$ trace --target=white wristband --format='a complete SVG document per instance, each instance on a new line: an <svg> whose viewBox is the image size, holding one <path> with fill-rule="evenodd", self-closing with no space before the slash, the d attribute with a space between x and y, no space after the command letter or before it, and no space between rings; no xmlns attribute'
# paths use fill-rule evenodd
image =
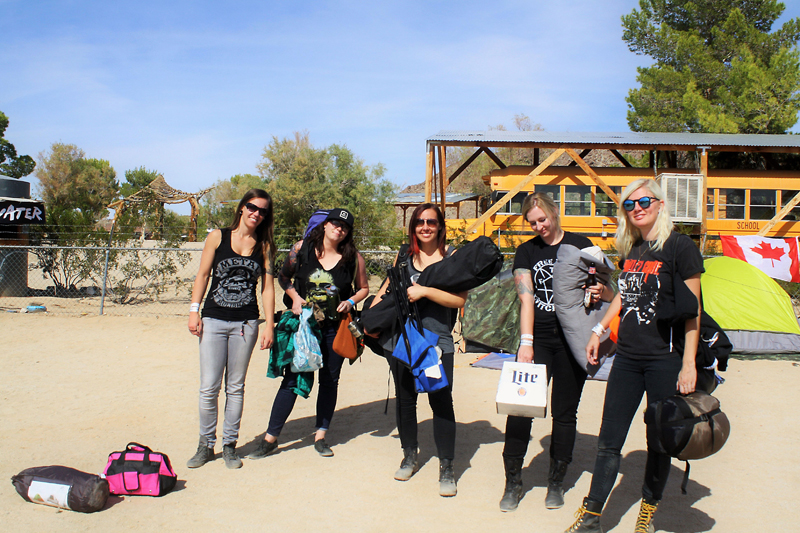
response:
<svg viewBox="0 0 800 533"><path fill-rule="evenodd" d="M596 334L598 337L602 337L602 335L606 332L606 328L602 326L602 323L598 323L592 328L592 332Z"/></svg>
<svg viewBox="0 0 800 533"><path fill-rule="evenodd" d="M191 303L190 306L190 313L195 312L199 312L200 307L200 303Z"/></svg>
<svg viewBox="0 0 800 533"><path fill-rule="evenodd" d="M521 334L520 336L522 340L523 339L533 340L534 337L533 334Z"/></svg>
<svg viewBox="0 0 800 533"><path fill-rule="evenodd" d="M528 346L532 347L533 345L533 341L531 340L521 340L520 342L520 346Z"/></svg>

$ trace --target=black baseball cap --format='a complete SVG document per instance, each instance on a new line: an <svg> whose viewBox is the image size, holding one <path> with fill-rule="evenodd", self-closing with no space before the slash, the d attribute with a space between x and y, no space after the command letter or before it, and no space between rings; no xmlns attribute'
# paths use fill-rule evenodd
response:
<svg viewBox="0 0 800 533"><path fill-rule="evenodd" d="M330 211L325 221L333 221L337 220L345 223L352 230L354 222L354 216L347 210L343 208L335 208Z"/></svg>

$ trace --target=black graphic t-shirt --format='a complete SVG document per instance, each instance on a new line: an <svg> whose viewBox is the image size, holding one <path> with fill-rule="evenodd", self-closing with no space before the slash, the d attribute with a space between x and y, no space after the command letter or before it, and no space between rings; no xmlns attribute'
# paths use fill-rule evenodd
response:
<svg viewBox="0 0 800 533"><path fill-rule="evenodd" d="M514 261L513 270L522 269L527 269L531 271L534 293L534 335L537 328L541 331L551 330L558 324L553 297L553 266L556 261L558 250L561 244L569 244L581 249L592 246L592 242L586 237L569 232L565 232L563 237L559 243L551 246L546 244L542 238L538 236L524 243L517 248Z"/></svg>
<svg viewBox="0 0 800 533"><path fill-rule="evenodd" d="M247 257L236 254L231 248L231 229L221 229L221 241L215 252L212 273L211 285L206 297L202 314L203 318L212 318L229 321L241 321L257 319L259 315L256 290L258 279L262 275L264 259L261 249L258 245L251 255Z"/></svg>
<svg viewBox="0 0 800 533"><path fill-rule="evenodd" d="M621 299L620 322L618 334L617 354L634 359L662 359L679 355L672 349L671 326L658 318L656 311L660 297L664 297L665 291L672 292L673 277L676 273L672 271L673 256L677 274L684 280L696 274L704 272L702 255L690 237L673 232L660 252L650 249L654 242L640 240L635 243L627 257L620 265L622 272L619 277L618 283ZM683 330L684 324L675 326Z"/></svg>

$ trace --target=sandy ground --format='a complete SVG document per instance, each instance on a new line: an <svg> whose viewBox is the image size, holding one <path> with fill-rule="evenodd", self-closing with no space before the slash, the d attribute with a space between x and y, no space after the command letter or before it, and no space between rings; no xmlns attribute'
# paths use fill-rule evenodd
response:
<svg viewBox="0 0 800 533"><path fill-rule="evenodd" d="M389 400L389 415L384 414L389 389L386 361L368 352L361 361L343 369L337 413L328 437L336 456L322 459L312 448L315 392L309 400L300 399L281 437L279 452L260 461L245 460L241 470L227 470L218 452L216 461L191 471L184 465L197 446L197 341L187 333L184 318L83 317L1 314L3 371L0 377L0 474L5 480L26 467L59 464L90 472L101 472L109 453L137 440L169 455L180 478L176 490L163 498L112 497L103 511L87 515L28 503L18 496L9 480L0 485L0 530L77 532L108 531L427 531L562 531L568 527L590 484L605 383L588 382L579 414L579 431L574 462L567 477L566 507L557 511L544 509L549 421L536 420L524 471L525 496L517 512L504 514L497 509L504 483L501 455L505 418L496 414L494 400L498 371L470 368L477 354L458 354L456 360L454 396L458 425L457 458L458 496L447 499L438 496L437 465L431 431L430 410L423 397L419 410L422 469L405 484L392 478L402 456L393 417L394 399ZM795 405L800 368L789 361L733 361L717 394L731 421L732 435L720 454L693 463L687 496L678 489L684 464L675 460L666 495L654 521L660 532L742 532L792 530L800 491L800 467L796 458L800 433ZM632 531L637 511L645 454L644 424L637 417L627 441L620 476L602 520L606 531ZM278 381L265 378L268 353L256 351L250 366L239 444L242 455L252 451L263 435Z"/></svg>

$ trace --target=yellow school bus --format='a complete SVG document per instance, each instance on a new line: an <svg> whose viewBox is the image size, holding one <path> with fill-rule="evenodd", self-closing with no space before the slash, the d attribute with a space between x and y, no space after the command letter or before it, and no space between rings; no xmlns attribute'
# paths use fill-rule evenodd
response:
<svg viewBox="0 0 800 533"><path fill-rule="evenodd" d="M550 194L559 206L562 226L565 230L585 235L604 249L613 246L617 223L616 199L628 183L641 178L657 178L665 192L673 220L688 226L703 242L721 235L749 235L762 234L773 237L798 237L800 231L800 172L739 169L717 170L708 168L708 152L720 151L786 153L800 153L800 135L751 135L638 133L598 134L531 132L491 132L443 132L429 139L429 161L444 157L443 147L472 145L492 156L499 167L482 178L492 191L492 204L486 213L475 219L448 219L448 227L454 236L465 231L467 240L482 235L496 236L500 246L515 246L534 235L521 215L522 202L527 194L535 191ZM548 160L528 166L506 166L491 151L491 147L536 148L556 149ZM659 151L696 151L698 164L696 169L674 168L654 165ZM590 167L583 158L590 150L608 150L615 154L624 167ZM651 167L633 167L617 150L646 150L650 152ZM435 189L438 178L441 189L458 175L447 178L443 172L435 173L429 164L430 189ZM553 162L568 155L577 166L554 166Z"/></svg>

